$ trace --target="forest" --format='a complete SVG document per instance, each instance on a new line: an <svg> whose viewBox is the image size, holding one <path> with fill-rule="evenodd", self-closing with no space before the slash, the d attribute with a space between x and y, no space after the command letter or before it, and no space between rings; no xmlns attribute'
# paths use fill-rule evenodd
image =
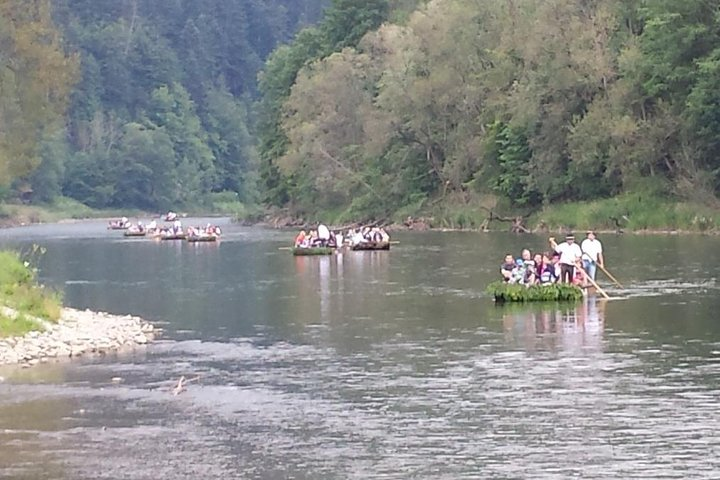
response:
<svg viewBox="0 0 720 480"><path fill-rule="evenodd" d="M489 210L532 212L554 205L631 197L638 201L653 198L717 208L720 186L720 5L708 0L338 0L225 0L156 2L152 0L6 0L0 29L6 66L1 82L0 170L6 178L0 196L24 195L38 203L68 196L94 208L133 207L149 210L204 205L227 199L284 210L300 218L326 217L333 221L398 218L426 213Z"/></svg>
<svg viewBox="0 0 720 480"><path fill-rule="evenodd" d="M313 0L104 0L3 0L0 30L5 67L0 86L3 92L0 119L11 126L1 130L0 151L0 199L16 196L35 203L50 202L59 197L69 197L93 208L136 208L150 211L193 206L210 208L213 197L251 203L258 200L257 158L251 114L257 94L257 75L269 53L279 44L289 41L300 27L316 22L323 11L323 1Z"/></svg>

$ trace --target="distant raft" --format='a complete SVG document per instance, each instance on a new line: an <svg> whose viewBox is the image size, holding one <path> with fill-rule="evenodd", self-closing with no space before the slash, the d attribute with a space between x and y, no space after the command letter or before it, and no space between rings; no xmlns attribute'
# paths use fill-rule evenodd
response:
<svg viewBox="0 0 720 480"><path fill-rule="evenodd" d="M218 240L218 236L214 234L206 234L192 234L187 236L188 242L214 242Z"/></svg>
<svg viewBox="0 0 720 480"><path fill-rule="evenodd" d="M123 235L126 237L145 237L147 232L144 230L126 230Z"/></svg>
<svg viewBox="0 0 720 480"><path fill-rule="evenodd" d="M108 222L108 224L107 229L112 230L126 230L131 226L130 222L119 220L112 220Z"/></svg>
<svg viewBox="0 0 720 480"><path fill-rule="evenodd" d="M377 241L379 242L371 241L366 241L351 246L351 250L356 251L365 251L386 250L390 249L390 241Z"/></svg>
<svg viewBox="0 0 720 480"><path fill-rule="evenodd" d="M526 286L521 284L510 284L502 281L498 281L490 284L487 288L487 292L492 295L497 303L517 302L577 301L583 298L583 290L578 286L570 284L556 283L551 284Z"/></svg>
<svg viewBox="0 0 720 480"><path fill-rule="evenodd" d="M330 255L334 253L334 249L330 247L293 247L292 252L294 256L305 256L326 255Z"/></svg>
<svg viewBox="0 0 720 480"><path fill-rule="evenodd" d="M186 238L186 234L181 232L182 233L176 233L164 234L162 233L157 237L161 240L185 240Z"/></svg>

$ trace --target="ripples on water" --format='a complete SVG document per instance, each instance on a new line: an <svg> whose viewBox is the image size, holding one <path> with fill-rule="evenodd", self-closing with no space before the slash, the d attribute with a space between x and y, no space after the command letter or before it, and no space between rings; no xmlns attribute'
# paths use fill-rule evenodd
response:
<svg viewBox="0 0 720 480"><path fill-rule="evenodd" d="M464 330L410 342L401 335L376 344L367 351L339 357L333 349L315 345L257 345L257 339L239 339L225 343L192 341L164 342L151 348L147 356L114 364L90 363L69 369L64 386L19 384L10 386L16 401L39 402L48 395L66 411L54 430L24 430L20 424L4 433L21 450L42 446L45 477L56 467L70 478L208 478L445 478L689 478L713 478L720 467L718 457L708 454L720 448L717 380L720 362L708 364L701 344L697 356L688 356L684 349L621 337L604 340L601 324L580 326L562 313L551 320L560 322L552 331L527 338L528 318L521 315L506 323L504 331ZM184 394L171 396L172 383L182 375L201 377ZM507 348L515 342L536 342L535 350ZM109 383L110 375L123 377L121 385ZM21 467L20 472L32 472L36 465Z"/></svg>
<svg viewBox="0 0 720 480"><path fill-rule="evenodd" d="M293 305L299 317L309 300L317 317L283 319L293 333L277 334L274 318L257 319L256 335L217 334L209 339L192 330L175 329L168 338L132 355L6 372L9 380L0 385L0 475L8 478L127 479L187 478L301 479L618 478L717 478L720 467L720 412L720 340L715 329L710 336L689 334L665 319L667 333L660 337L652 322L660 291L673 309L688 294L717 296L714 281L636 281L632 290L609 289L622 300L606 302L592 298L576 306L497 308L488 303L480 287L458 280L472 275L464 259L445 259L453 268L428 273L420 262L410 267L405 257L401 269L417 268L421 275L398 279L391 265L373 280L363 276L350 283L353 264L344 264L347 285L332 276L319 290L289 291L275 301ZM262 295L286 284L258 276L252 295ZM170 394L174 383L182 376L197 379L178 397ZM308 279L320 259L298 262L299 279ZM375 309L363 299L364 288L373 293L382 307ZM438 254L445 250L430 245L422 250ZM350 295L362 298L357 310ZM404 297L419 305L397 303Z"/></svg>

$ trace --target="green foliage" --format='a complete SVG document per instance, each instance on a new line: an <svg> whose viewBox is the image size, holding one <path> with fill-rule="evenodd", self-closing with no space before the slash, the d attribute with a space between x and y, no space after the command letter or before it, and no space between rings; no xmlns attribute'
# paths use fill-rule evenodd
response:
<svg viewBox="0 0 720 480"><path fill-rule="evenodd" d="M37 284L35 263L45 251L37 246L33 246L30 250L21 255L17 253L8 251L0 251L0 306L8 307L18 313L16 318L0 315L0 336L22 334L39 326L31 318L39 318L56 322L60 318L62 304L60 295Z"/></svg>
<svg viewBox="0 0 720 480"><path fill-rule="evenodd" d="M540 199L540 194L530 186L532 182L530 178L529 165L532 154L526 138L521 130L500 122L496 122L488 127L488 160L496 162L498 172L491 182L494 191L509 198L513 204L518 206L537 205Z"/></svg>
<svg viewBox="0 0 720 480"><path fill-rule="evenodd" d="M576 202L549 206L533 216L529 222L530 226L541 224L553 231L580 230L589 228L612 231L663 230L679 230L702 233L716 231L718 227L716 220L718 213L716 208L690 203L674 201L668 198L650 194L636 193L627 193L612 198L586 202Z"/></svg>
<svg viewBox="0 0 720 480"><path fill-rule="evenodd" d="M40 164L39 147L44 135L55 130L67 104L70 89L75 80L77 68L77 57L65 55L60 34L52 21L50 0L6 0L0 3L0 43L2 47L2 67L0 74L0 116L2 123L0 130L0 184L7 186L13 179L27 175Z"/></svg>
<svg viewBox="0 0 720 480"><path fill-rule="evenodd" d="M297 247L292 249L293 256L310 256L327 255L331 255L335 251L331 248L323 247L301 248Z"/></svg>
<svg viewBox="0 0 720 480"><path fill-rule="evenodd" d="M511 284L501 281L490 283L486 290L498 303L511 302L567 301L577 301L583 298L583 292L579 287L569 284L563 284L559 283L553 284L528 286L515 284Z"/></svg>
<svg viewBox="0 0 720 480"><path fill-rule="evenodd" d="M326 11L320 29L325 43L331 51L338 51L346 47L354 47L367 32L376 29L387 17L389 10L389 0L367 0L360 2L353 0L333 0L331 5Z"/></svg>
<svg viewBox="0 0 720 480"><path fill-rule="evenodd" d="M415 204L452 206L470 204L474 196L495 192L513 208L534 209L559 202L608 198L630 192L645 194L633 187L638 179L657 179L669 185L668 198L712 203L720 187L720 121L717 116L720 39L717 10L705 0L577 2L438 0L421 4L410 14L391 1L388 12L376 16L399 20L370 31L358 42L352 27L365 25L363 15L345 15L357 6L337 1L321 24L290 46L276 52L263 74L263 101L274 121L260 128L263 177L273 201L303 212L320 208L363 218L416 210ZM444 225L471 225L479 222L476 214L430 207ZM637 209L632 222L642 226L659 223L665 215L628 203L627 196L616 209ZM319 142L334 160L351 167L353 177L364 181L363 189L333 173L327 155L317 154ZM325 176L334 178L332 185L348 194L331 196L318 183ZM367 2L365 15L383 10L382 2ZM327 50L355 44L341 53L344 62ZM370 201L371 190L388 203ZM329 31L347 33L340 42ZM296 154L302 161L283 163ZM675 225L686 220L665 217Z"/></svg>
<svg viewBox="0 0 720 480"><path fill-rule="evenodd" d="M243 203L236 192L232 191L224 191L209 194L206 199L204 209L216 214L224 214L232 217L237 221L259 220L262 216L262 209L255 205Z"/></svg>
<svg viewBox="0 0 720 480"><path fill-rule="evenodd" d="M21 336L31 331L40 329L41 327L37 321L28 318L24 315L20 315L13 319L4 316L0 313L0 337L8 337Z"/></svg>
<svg viewBox="0 0 720 480"><path fill-rule="evenodd" d="M248 115L257 92L256 76L266 58L278 44L289 40L300 27L319 18L324 3L320 0L210 0L202 2L179 2L88 0L31 0L3 2L0 34L14 63L22 72L6 69L0 78L4 98L0 103L5 133L12 137L7 156L14 163L6 168L13 177L22 176L22 190L27 193L30 184L33 202L49 203L59 195L69 196L95 208L126 207L154 209L198 205L210 191L234 190L246 203L257 200L257 170L252 118ZM6 180L3 145L0 139L0 179ZM55 122L69 98L70 106L65 123ZM64 46L50 21L50 12L63 35ZM138 134L138 126L159 133ZM67 90L72 80L79 80L69 96ZM39 141L44 138L41 157L37 156ZM63 56L63 47L78 54ZM59 129L50 131L51 119Z"/></svg>
<svg viewBox="0 0 720 480"><path fill-rule="evenodd" d="M283 106L288 98L302 68L308 66L314 61L320 60L346 47L354 47L367 32L377 27L386 19L389 12L387 0L372 0L361 2L350 0L333 0L331 5L324 13L324 18L317 27L307 28L301 31L290 45L278 48L268 59L260 76L259 87L263 96L260 106L260 118L258 130L259 142L260 174L264 186L266 202L276 205L283 205L293 199L293 203L297 203L297 195L307 193L306 189L297 189L297 184L306 185L307 181L299 181L279 166L278 161L287 153L289 142L287 133L282 124ZM305 201L299 202L307 205L312 201L306 197Z"/></svg>
<svg viewBox="0 0 720 480"><path fill-rule="evenodd" d="M650 228L659 223L712 230L711 215L690 216L672 207L675 201L712 205L720 191L720 16L714 3L703 0L514 1L498 0L209 0L200 2L141 0L7 0L1 6L0 35L9 66L1 72L0 197L50 203L64 195L96 208L130 207L154 210L203 207L212 193L232 191L244 207L261 200L301 216L326 211L344 219L433 215L445 226L471 226L480 223L483 213L471 211L479 195L496 194L503 208L529 210L568 201L597 201L588 217L607 224L609 215L629 218L625 227ZM636 184L639 178L666 184L667 203L653 203ZM564 221L581 225L588 216ZM65 122L59 121L69 101Z"/></svg>

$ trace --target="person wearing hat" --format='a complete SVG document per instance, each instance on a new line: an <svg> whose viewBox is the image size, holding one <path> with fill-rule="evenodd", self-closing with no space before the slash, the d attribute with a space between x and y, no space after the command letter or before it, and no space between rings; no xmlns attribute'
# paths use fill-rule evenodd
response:
<svg viewBox="0 0 720 480"><path fill-rule="evenodd" d="M602 245L600 241L596 239L594 231L588 230L586 239L584 239L581 245L583 266L589 277L595 281L596 271L598 265L602 268L604 264L604 260L602 250Z"/></svg>
<svg viewBox="0 0 720 480"><path fill-rule="evenodd" d="M582 255L582 251L579 245L574 242L575 239L573 233L568 233L565 238L565 241L560 244L556 244L554 237L550 237L549 240L550 245L556 252L560 254L560 258L559 262L560 266L560 282L565 283L572 283L575 276L575 267L581 259Z"/></svg>

